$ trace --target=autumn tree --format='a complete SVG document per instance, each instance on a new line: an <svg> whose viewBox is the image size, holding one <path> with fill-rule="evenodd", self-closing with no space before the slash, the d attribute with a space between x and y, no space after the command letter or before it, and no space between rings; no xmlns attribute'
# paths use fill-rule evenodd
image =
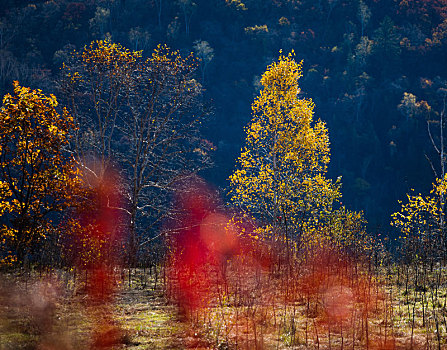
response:
<svg viewBox="0 0 447 350"><path fill-rule="evenodd" d="M438 113L424 100L417 100L415 95L405 92L397 109L408 118L422 117L426 119L428 136L436 156L432 158L425 154L433 172L435 179L430 195L424 196L420 194L407 194L407 203L401 203L401 211L392 214L392 225L400 229L405 247L410 254L421 256L427 254L426 258L432 260L438 257L447 257L447 241L445 204L447 191L446 156L444 128L446 92L443 88L439 90L444 93L442 110Z"/></svg>
<svg viewBox="0 0 447 350"><path fill-rule="evenodd" d="M206 115L201 100L202 86L194 79L198 64L192 55L185 57L160 44L146 60L140 51L131 51L107 40L93 42L81 52L75 52L70 61L64 65L60 85L78 127L74 140L76 155L86 172L101 180L110 171L120 173L122 185L121 192L128 202L122 206L110 201L109 206L126 214L126 224L129 229L129 243L131 256L135 257L139 245L149 240L151 234L169 213L169 195L182 178L189 176L208 164L208 154L212 146L200 137L199 126Z"/></svg>
<svg viewBox="0 0 447 350"><path fill-rule="evenodd" d="M102 178L107 170L112 167L114 136L117 132L117 125L119 114L127 99L128 86L132 85L131 73L137 69L137 59L141 57L141 52L132 52L123 48L118 44L113 44L107 41L97 41L92 43L81 52L73 52L68 61L64 63L62 72L63 76L59 81L61 90L77 126L74 133L73 144L76 157L83 168L84 172L91 174L96 178Z"/></svg>
<svg viewBox="0 0 447 350"><path fill-rule="evenodd" d="M265 231L272 231L274 235L287 239L293 237L300 239L306 229L314 225L332 210L333 201L340 197L339 184L334 184L325 177L330 156L328 131L323 121L313 122L314 106L312 100L299 97L300 91L298 80L302 75L302 64L295 61L293 52L287 56L281 55L278 61L271 64L261 78L262 89L252 106L253 118L246 130L246 145L237 161L238 167L230 177L230 194L232 203L253 214L266 224Z"/></svg>
<svg viewBox="0 0 447 350"><path fill-rule="evenodd" d="M55 229L57 222L55 214L60 213L76 199L74 190L80 182L73 158L65 153L68 142L68 136L74 127L73 120L65 108L60 115L56 110L58 103L54 95L46 96L39 90L33 90L20 86L18 82L14 82L14 95L5 95L0 112L0 213L2 217L0 231L2 254L0 258L3 263L17 261L21 262L31 253L38 243L47 238Z"/></svg>
<svg viewBox="0 0 447 350"><path fill-rule="evenodd" d="M446 241L444 223L445 222L444 201L447 189L447 176L441 179L437 179L430 194L426 196L419 194L415 194L407 195L407 202L402 204L400 211L393 214L391 224L401 230L401 236L406 252L411 259L418 257L427 260L432 260L444 255L446 251Z"/></svg>
<svg viewBox="0 0 447 350"><path fill-rule="evenodd" d="M417 101L415 94L405 93L398 109L409 118L426 117L428 137L435 152L435 157L430 157L426 154L435 178L432 189L428 195L416 194L413 189L407 196L407 201L398 201L401 205L400 211L392 214L391 224L400 230L401 252L407 276L411 270L416 274L413 283L414 290L420 290L431 295L431 311L428 302L424 310L424 300L422 300L423 307L423 319L427 319L424 313L428 312L436 327L438 349L441 349L440 321L445 308L439 300L438 291L442 284L442 276L447 258L446 202L447 192L447 181L445 149L445 112L446 90L442 88L437 91L443 95L442 109L439 113L424 100ZM416 302L413 303L413 320L414 318L414 310ZM406 290L408 290L408 282L406 282Z"/></svg>

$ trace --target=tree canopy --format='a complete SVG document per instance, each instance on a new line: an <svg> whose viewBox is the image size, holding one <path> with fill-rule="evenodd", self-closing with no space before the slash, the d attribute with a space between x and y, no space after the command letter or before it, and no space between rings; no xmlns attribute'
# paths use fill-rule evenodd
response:
<svg viewBox="0 0 447 350"><path fill-rule="evenodd" d="M288 236L294 235L299 237L306 225L315 222L330 211L334 200L340 197L339 187L325 177L330 157L328 132L324 122L319 120L314 123L314 103L309 99L299 97L300 91L298 80L302 75L302 63L295 62L294 54L281 55L277 61L271 64L261 78L262 89L252 106L252 121L246 129L246 144L238 160L238 167L230 177L230 188L231 202L258 217L264 222L272 225L277 234Z"/></svg>
<svg viewBox="0 0 447 350"><path fill-rule="evenodd" d="M135 257L138 247L153 236L161 224L170 215L169 197L181 180L196 173L209 164L209 154L213 147L200 135L200 125L208 114L202 102L202 86L194 77L199 64L192 54L184 56L164 45L157 46L150 57L143 58L141 51L133 51L109 40L96 40L79 52L73 52L68 58L62 69L59 84L61 91L77 125L73 145L77 161L94 184L113 173L119 174L121 186L119 190L125 201L119 205L111 202L110 206L122 211L129 234L130 256Z"/></svg>
<svg viewBox="0 0 447 350"><path fill-rule="evenodd" d="M37 243L54 232L57 221L54 216L76 200L76 188L80 182L73 157L65 152L68 145L68 136L74 127L73 120L65 108L60 115L56 110L58 103L54 95L46 96L39 90L34 90L20 86L18 82L14 82L14 95L8 94L3 98L3 105L0 110L0 211L2 218L0 232L3 262L21 261L27 254L32 253Z"/></svg>

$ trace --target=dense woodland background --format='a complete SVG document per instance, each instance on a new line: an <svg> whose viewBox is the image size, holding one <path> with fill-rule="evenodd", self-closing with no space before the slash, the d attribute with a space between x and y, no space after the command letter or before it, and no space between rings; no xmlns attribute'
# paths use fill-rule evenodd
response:
<svg viewBox="0 0 447 350"><path fill-rule="evenodd" d="M81 49L95 39L109 38L132 50L143 50L143 55L149 55L156 44L165 43L183 53L195 52L202 60L198 78L204 86L207 103L213 110L213 115L204 125L204 135L216 148L213 156L215 165L201 175L218 187L226 187L244 140L244 128L251 118L250 104L260 91L259 80L267 65L277 59L280 48L286 53L293 49L299 62L302 58L304 76L300 81L303 96L312 98L316 105L316 117L327 122L331 143L330 178L342 176L344 205L354 210L364 210L371 230L389 229L390 213L398 210L398 200L413 188L418 192L428 192L435 177L426 157L432 158L435 167L439 164L427 131L427 120L436 121L442 109L446 91L447 0L320 0L242 0L136 0L36 1L2 0L0 7L0 90L1 96L12 90L12 81L18 79L22 85L43 89L45 93L55 92L54 81L69 51ZM435 130L437 122L430 122Z"/></svg>

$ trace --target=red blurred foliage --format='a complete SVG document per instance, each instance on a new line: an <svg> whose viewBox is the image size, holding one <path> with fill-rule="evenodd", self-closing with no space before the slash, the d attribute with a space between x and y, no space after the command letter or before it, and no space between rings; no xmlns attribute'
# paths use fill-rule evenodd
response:
<svg viewBox="0 0 447 350"><path fill-rule="evenodd" d="M177 224L180 228L177 233L173 238L172 246L173 252L170 263L170 267L171 274L169 279L171 282L176 281L178 284L175 297L182 309L195 308L202 307L207 303L209 295L207 291L211 283L210 275L206 269L217 265L216 256L211 248L216 242L211 238L204 241L201 236L201 226L206 217L216 209L216 205L210 191L203 184L195 183L187 190L185 189L177 193L176 206L180 212Z"/></svg>
<svg viewBox="0 0 447 350"><path fill-rule="evenodd" d="M321 329L337 327L343 329L347 332L357 332L353 328L353 318L360 318L366 325L371 316L380 312L385 313L390 311L383 309L387 296L373 276L373 272L365 269L360 262L353 259L345 259L335 250L316 252L313 259L309 259L303 267L305 274L298 282L301 295L306 296L308 300L321 301L316 303L322 306L313 316L318 318L317 324ZM367 340L370 349L392 350L396 348L396 341L392 335L386 335L380 338L374 337Z"/></svg>
<svg viewBox="0 0 447 350"><path fill-rule="evenodd" d="M86 226L95 227L91 232L91 238L95 246L98 250L97 255L99 258L92 270L92 274L88 288L88 293L94 300L99 302L108 300L112 295L114 291L115 279L112 273L113 267L119 260L117 256L117 248L122 241L123 233L120 229L120 224L122 220L122 211L118 208L122 208L123 201L120 195L118 177L114 174L109 174L93 184L92 191L92 202L94 206L93 210L84 210L81 215L80 220L82 225Z"/></svg>
<svg viewBox="0 0 447 350"><path fill-rule="evenodd" d="M237 228L231 221L232 215L221 209L220 200L203 182L198 181L177 193L176 206L181 212L175 225L181 229L175 229L176 233L172 238L171 244L172 252L168 266L169 273L168 280L173 286L174 296L182 311L192 311L209 305L213 297L213 286L215 281L220 278L224 278L226 262L233 257L243 255L246 267L257 269L269 267L271 262L267 247L254 239L242 237Z"/></svg>
<svg viewBox="0 0 447 350"><path fill-rule="evenodd" d="M330 343L331 333L337 338L338 332L353 341L353 347L358 343L367 344L370 349L392 350L396 348L394 336L387 331L387 322L378 335L376 331L369 331L372 319L381 313L386 315L390 313L388 298L369 265L334 246L313 247L311 252L303 258L296 259L292 254L285 253L289 248L285 242L259 239L253 223L225 211L216 195L200 181L178 191L176 199L176 208L180 211L167 243L171 250L166 268L168 285L167 294L174 298L184 316L193 320L215 317L213 313L217 306L232 305L227 311L233 314L226 316L222 331L227 333L233 343L245 344L247 348L262 348L263 342L255 339L276 322L278 304L284 307L284 321L288 317L295 322L295 308L302 310L306 323L305 334L311 338L310 332L315 332L316 338L314 344L319 345L321 341ZM312 331L306 326L309 320L312 325Z"/></svg>
<svg viewBox="0 0 447 350"><path fill-rule="evenodd" d="M90 184L86 191L87 199L78 208L74 216L79 226L74 231L74 249L77 257L76 261L80 270L86 269L86 291L89 303L89 315L93 322L92 332L93 336L92 343L93 348L108 348L120 342L123 332L117 327L110 306L117 288L116 268L120 259L118 254L124 238L122 226L123 219L122 217L124 201L119 190L120 186L119 177L113 173L109 173L100 178L86 177L86 183Z"/></svg>

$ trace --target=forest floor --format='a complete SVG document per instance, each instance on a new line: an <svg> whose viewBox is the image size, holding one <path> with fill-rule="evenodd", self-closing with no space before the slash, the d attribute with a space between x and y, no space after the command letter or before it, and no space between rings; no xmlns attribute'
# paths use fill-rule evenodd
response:
<svg viewBox="0 0 447 350"><path fill-rule="evenodd" d="M159 278L155 281L154 276L143 270L133 270L130 280L126 271L119 280L120 288L108 300L101 302L91 302L83 286L83 277L74 275L70 272L30 272L0 275L0 350L30 349L45 350L127 349L132 350L155 349L232 349L235 342L221 341L227 330L227 339L234 340L234 329L225 328L223 323L234 317L234 307L222 305L209 310L207 316L202 316L213 329L199 326L182 316L177 308L165 298ZM394 289L386 292L393 295L388 314L388 320L384 320L378 315L371 314L370 325L370 349L382 350L401 349L447 349L447 342L445 302L447 295L445 285L439 292L439 305L441 322L435 324L433 316L421 309L420 301L425 297L420 291L408 290L393 283ZM340 343L338 330L334 329L332 335L332 347L329 328L329 339L325 333L328 329L320 324L317 318L312 319L301 317L305 312L305 304L297 304L293 309L294 325L286 329L285 323L279 331L260 323L262 343L240 342L238 348L243 349L349 349L367 349L363 338L350 343L348 336L350 330L343 330L346 334L345 343ZM384 334L388 334L390 341L379 343L374 341ZM426 307L433 308L427 295ZM441 335L439 344L436 337L439 331ZM243 327L239 326L239 332L244 334ZM257 315L262 314L263 310L257 309ZM318 326L320 334L314 334ZM242 336L249 338L248 332ZM385 303L386 298L378 302ZM293 340L291 336L293 327Z"/></svg>
<svg viewBox="0 0 447 350"><path fill-rule="evenodd" d="M38 349L45 350L127 349L131 350L154 349L208 349L207 343L199 337L187 321L180 318L175 306L169 304L163 295L160 284L156 285L150 275L141 273L139 277L135 271L130 284L121 281L122 287L117 290L113 299L102 303L91 302L82 289L82 282L73 282L73 276L64 272L38 273L4 274L0 276L0 350Z"/></svg>

